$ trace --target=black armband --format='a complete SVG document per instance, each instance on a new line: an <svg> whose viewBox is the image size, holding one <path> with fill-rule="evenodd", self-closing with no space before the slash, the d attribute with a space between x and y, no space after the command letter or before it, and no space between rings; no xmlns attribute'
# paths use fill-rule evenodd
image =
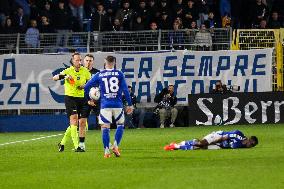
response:
<svg viewBox="0 0 284 189"><path fill-rule="evenodd" d="M59 75L59 80L64 79L66 75Z"/></svg>

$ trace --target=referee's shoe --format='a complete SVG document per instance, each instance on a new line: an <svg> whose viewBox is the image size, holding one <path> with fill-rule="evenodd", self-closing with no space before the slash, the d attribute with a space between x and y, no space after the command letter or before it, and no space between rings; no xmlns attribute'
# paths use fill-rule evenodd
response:
<svg viewBox="0 0 284 189"><path fill-rule="evenodd" d="M63 152L64 150L64 145L63 145L60 143L58 143L58 150L59 152Z"/></svg>
<svg viewBox="0 0 284 189"><path fill-rule="evenodd" d="M85 152L85 150L79 147L76 149L75 148L75 152Z"/></svg>

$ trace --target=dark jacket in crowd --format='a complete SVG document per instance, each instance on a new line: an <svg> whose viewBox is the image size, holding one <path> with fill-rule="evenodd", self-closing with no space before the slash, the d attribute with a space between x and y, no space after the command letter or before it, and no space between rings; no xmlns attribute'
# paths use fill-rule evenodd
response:
<svg viewBox="0 0 284 189"><path fill-rule="evenodd" d="M65 7L65 9L61 9L57 8L56 9L54 12L53 17L53 25L55 29L60 30L68 30L72 28L71 23L72 25L71 19L72 21L72 16L70 11L69 9Z"/></svg>
<svg viewBox="0 0 284 189"><path fill-rule="evenodd" d="M232 92L228 90L227 89L226 85L221 85L223 86L216 86L216 88L211 91L211 93L216 94L224 94Z"/></svg>
<svg viewBox="0 0 284 189"><path fill-rule="evenodd" d="M130 92L130 95L133 107L136 108L137 100L137 99L136 95L132 92ZM128 104L126 99L124 95L123 96L122 98L124 106L126 106Z"/></svg>
<svg viewBox="0 0 284 189"><path fill-rule="evenodd" d="M92 20L93 22L93 30L96 31L106 31L110 30L110 27L109 27L111 23L109 22L109 18L106 12L105 12L101 14L97 11L93 14Z"/></svg>
<svg viewBox="0 0 284 189"><path fill-rule="evenodd" d="M156 109L165 108L167 109L175 106L177 102L177 97L173 94L171 94L169 93L167 88L165 88L160 92L162 93L157 94L154 99L154 102L158 103L157 107L156 108Z"/></svg>

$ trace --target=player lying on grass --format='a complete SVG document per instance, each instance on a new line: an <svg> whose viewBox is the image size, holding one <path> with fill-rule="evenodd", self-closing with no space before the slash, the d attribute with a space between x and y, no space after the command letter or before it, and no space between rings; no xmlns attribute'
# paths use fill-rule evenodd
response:
<svg viewBox="0 0 284 189"><path fill-rule="evenodd" d="M242 132L238 130L233 130L235 131L215 131L207 135L202 139L201 140L197 139L190 140L177 143L172 142L171 144L165 146L164 149L167 150L186 150L207 149L227 149L246 148L250 148L256 146L258 143L258 138L255 136L246 137Z"/></svg>

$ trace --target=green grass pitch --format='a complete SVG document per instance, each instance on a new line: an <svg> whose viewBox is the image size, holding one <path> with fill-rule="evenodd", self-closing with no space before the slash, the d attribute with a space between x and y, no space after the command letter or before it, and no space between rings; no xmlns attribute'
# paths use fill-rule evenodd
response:
<svg viewBox="0 0 284 189"><path fill-rule="evenodd" d="M128 188L147 189L205 189L209 188L244 189L260 189L264 188L275 189L284 189L284 125L279 124L275 125L265 125L203 126L183 128L145 129L125 130L121 146L121 157L116 159L113 155L110 159L104 159L100 131L87 131L87 153L76 153L72 151L71 141L67 144L63 153L57 152L57 144L62 136L47 138L35 141L31 141L5 145L0 145L0 188L35 189L48 188L52 189L75 188L85 189L89 188L98 189L124 189ZM256 135L259 139L259 145L251 149L225 150L168 151L163 151L163 146L173 141L178 141L200 137L214 130L232 130L239 129L247 135ZM38 132L34 133L0 133L0 144L62 133L64 132ZM111 130L111 139L115 131Z"/></svg>

